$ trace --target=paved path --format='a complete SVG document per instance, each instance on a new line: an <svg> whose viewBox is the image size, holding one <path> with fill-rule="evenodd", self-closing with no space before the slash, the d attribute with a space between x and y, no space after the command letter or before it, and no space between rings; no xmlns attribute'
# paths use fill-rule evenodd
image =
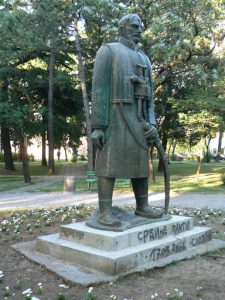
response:
<svg viewBox="0 0 225 300"><path fill-rule="evenodd" d="M54 208L63 206L78 205L82 204L91 205L97 205L97 192L62 193L51 193L29 192L25 192L22 190L15 190L10 192L4 192L0 193L0 210L46 208ZM204 193L191 193L179 194L171 193L171 197L170 206L200 208L212 208L225 209L225 195L222 193L213 194L213 193L208 194ZM134 197L132 192L121 192L115 191L113 205L134 205L135 202ZM160 206L164 206L164 193L149 193L149 201L151 205Z"/></svg>

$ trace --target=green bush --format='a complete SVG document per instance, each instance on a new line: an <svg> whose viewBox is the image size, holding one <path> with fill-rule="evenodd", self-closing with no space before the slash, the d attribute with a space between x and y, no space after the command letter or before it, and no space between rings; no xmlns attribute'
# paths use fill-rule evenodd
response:
<svg viewBox="0 0 225 300"><path fill-rule="evenodd" d="M75 156L73 156L71 160L72 164L73 163L77 162L77 157Z"/></svg>
<svg viewBox="0 0 225 300"><path fill-rule="evenodd" d="M198 161L199 163L200 156L195 154L191 154L193 155L188 155L187 158L187 160L194 161Z"/></svg>
<svg viewBox="0 0 225 300"><path fill-rule="evenodd" d="M0 152L0 162L4 162L4 153Z"/></svg>
<svg viewBox="0 0 225 300"><path fill-rule="evenodd" d="M173 154L175 155L171 155L170 158L171 161L183 161L184 159L184 157L183 156L178 154Z"/></svg>
<svg viewBox="0 0 225 300"><path fill-rule="evenodd" d="M205 152L204 155L203 161L207 163L209 163L211 160L211 154L209 152Z"/></svg>
<svg viewBox="0 0 225 300"><path fill-rule="evenodd" d="M81 161L86 161L86 157L83 155L81 155L80 158Z"/></svg>
<svg viewBox="0 0 225 300"><path fill-rule="evenodd" d="M221 176L222 184L225 185L225 173L223 174L221 174Z"/></svg>
<svg viewBox="0 0 225 300"><path fill-rule="evenodd" d="M17 161L18 159L18 154L16 153L12 153L13 161ZM4 153L2 152L0 152L0 162L4 162Z"/></svg>

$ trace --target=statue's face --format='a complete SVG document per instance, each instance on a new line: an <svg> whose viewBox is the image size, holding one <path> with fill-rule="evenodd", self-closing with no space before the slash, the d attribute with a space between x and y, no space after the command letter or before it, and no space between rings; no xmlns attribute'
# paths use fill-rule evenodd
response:
<svg viewBox="0 0 225 300"><path fill-rule="evenodd" d="M139 17L135 18L128 24L124 27L123 32L123 37L127 39L132 41L137 44L138 43L139 43L141 39L142 27L142 23L140 19L141 18L137 18Z"/></svg>

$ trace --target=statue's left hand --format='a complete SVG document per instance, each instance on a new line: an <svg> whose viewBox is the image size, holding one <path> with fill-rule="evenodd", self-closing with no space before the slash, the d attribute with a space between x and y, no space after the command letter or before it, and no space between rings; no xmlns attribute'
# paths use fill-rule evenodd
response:
<svg viewBox="0 0 225 300"><path fill-rule="evenodd" d="M146 137L147 142L149 145L153 143L155 143L153 142L159 139L159 137L158 132L156 128L153 125L146 123L144 124L143 124L145 139Z"/></svg>
<svg viewBox="0 0 225 300"><path fill-rule="evenodd" d="M91 137L91 141L92 139L93 144L97 146L97 148L102 149L102 148L105 143L105 134L103 130L101 129L95 129L92 134Z"/></svg>

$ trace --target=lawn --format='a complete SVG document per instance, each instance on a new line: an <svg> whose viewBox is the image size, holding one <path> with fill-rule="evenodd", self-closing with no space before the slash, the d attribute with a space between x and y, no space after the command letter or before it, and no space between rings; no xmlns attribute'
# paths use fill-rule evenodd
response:
<svg viewBox="0 0 225 300"><path fill-rule="evenodd" d="M225 173L225 163L222 162L217 164L203 164L202 171L198 180L196 175L197 163L191 162L172 162L169 166L171 179L171 191L178 192L225 192L225 185L222 184L221 175ZM35 187L35 191L50 192L59 192L63 191L64 182L63 181L65 176L71 175L76 177L76 191L85 191L89 188L85 178L87 167L87 162L81 161L74 163L56 162L56 178L47 175L48 171L47 167L42 167L39 161L37 162L31 162L30 167L33 183L49 181L49 185L44 186L37 189ZM0 191L15 189L21 187L28 186L23 182L22 167L21 163L16 163L16 171L11 171L6 174L3 164L0 164ZM157 172L157 161L154 161L154 166L156 178L156 182L150 182L149 187L150 191L164 191L164 181L162 172ZM129 182L117 182L115 188L119 190L127 190L131 189ZM96 183L92 183L90 187L91 191L96 191L97 187ZM31 191L34 189L32 185L26 190Z"/></svg>
<svg viewBox="0 0 225 300"><path fill-rule="evenodd" d="M79 161L75 163L68 162L62 161L56 161L55 163L55 167L56 175L64 175L64 173L69 171L73 172L73 169L78 170L80 169L81 171L86 168L87 162L85 161ZM48 176L48 167L46 166L41 166L41 162L39 161L35 161L33 162L29 162L29 164L31 176ZM5 170L4 165L4 163L0 163L0 175L9 175L14 176L19 175L23 175L22 164L21 162L15 162L15 169L17 170L13 171Z"/></svg>

